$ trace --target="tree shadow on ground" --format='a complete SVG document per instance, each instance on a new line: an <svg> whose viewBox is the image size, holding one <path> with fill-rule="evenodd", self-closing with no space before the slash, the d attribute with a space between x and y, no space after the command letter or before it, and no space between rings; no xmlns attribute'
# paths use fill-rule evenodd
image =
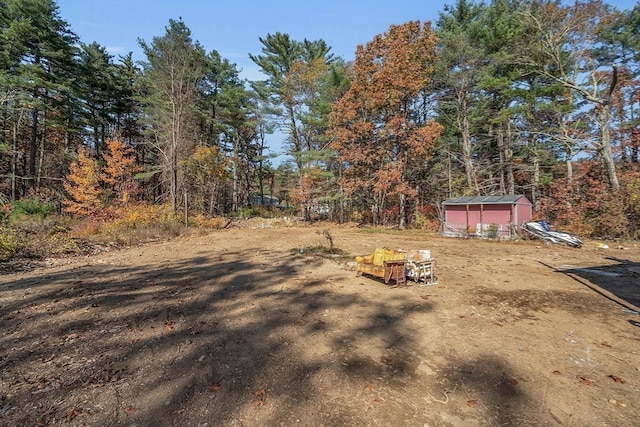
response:
<svg viewBox="0 0 640 427"><path fill-rule="evenodd" d="M331 285L313 278L313 270L325 262L318 258L296 258L285 252L271 252L256 260L257 247L239 252L202 252L199 256L166 265L151 264L135 268L119 265L92 265L55 272L47 271L10 283L0 283L0 317L4 331L0 339L0 393L3 397L0 422L9 425L66 425L70 423L98 425L247 425L278 425L291 425L302 419L308 421L323 415L326 426L351 424L361 416L357 408L344 404L337 413L330 408L331 380L341 381L341 376L355 378L372 375L393 378L410 376L416 364L401 348L411 346L413 332L390 309L390 304L402 304L400 295L377 301L339 290L339 278ZM393 355L376 359L348 347L353 337L367 338L367 334L379 336ZM326 415L314 414L309 402L326 395ZM340 320L364 305L372 310L348 322ZM430 309L427 303L412 310L416 313Z"/></svg>
<svg viewBox="0 0 640 427"><path fill-rule="evenodd" d="M608 259L616 262L616 264L575 268L574 267L557 269L548 265L544 264L547 267L564 274L572 278L581 284L628 309L636 311L640 309L640 288L636 285L640 279L640 263L628 260L611 257L607 258Z"/></svg>
<svg viewBox="0 0 640 427"><path fill-rule="evenodd" d="M525 390L525 385L523 379L519 378L506 360L492 355L484 355L470 360L462 359L451 360L443 371L444 380L446 388L445 395L450 393L458 399L463 398L457 404L461 414L481 406L486 417L481 421L481 425L494 426L509 426L546 425L547 420L531 418L528 414L537 414L541 413L533 407L533 400Z"/></svg>

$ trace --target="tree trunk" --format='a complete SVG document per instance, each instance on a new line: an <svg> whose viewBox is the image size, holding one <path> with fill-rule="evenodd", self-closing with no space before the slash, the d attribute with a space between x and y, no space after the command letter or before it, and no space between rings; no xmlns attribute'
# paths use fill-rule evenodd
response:
<svg viewBox="0 0 640 427"><path fill-rule="evenodd" d="M234 141L232 149L233 151L233 155L231 163L232 173L232 212L237 212L239 208L239 188L238 165L237 167L238 159L238 152L237 143Z"/></svg>
<svg viewBox="0 0 640 427"><path fill-rule="evenodd" d="M537 204L538 198L538 191L540 184L540 159L537 150L535 150L532 159L532 183L531 198L532 198L531 202L537 207L538 203Z"/></svg>
<svg viewBox="0 0 640 427"><path fill-rule="evenodd" d="M609 130L609 126L611 113L610 108L610 104L607 102L600 107L600 111L598 115L598 122L600 129L601 140L599 150L606 167L610 187L616 192L619 188L619 183L616 172L616 168L612 153Z"/></svg>
<svg viewBox="0 0 640 427"><path fill-rule="evenodd" d="M17 154L18 130L22 113L22 109L18 121L14 124L12 142L12 148L11 159L12 157L11 166L12 173L11 188L11 200L14 201L16 200L16 192L17 170Z"/></svg>
<svg viewBox="0 0 640 427"><path fill-rule="evenodd" d="M511 127L511 122L507 120L507 128L504 149L504 156L505 160L504 171L506 178L507 194L511 195L515 195L515 181L513 169L513 133Z"/></svg>
<svg viewBox="0 0 640 427"><path fill-rule="evenodd" d="M45 109L43 113L44 114L43 121L43 127L41 139L39 146L40 150L39 149L40 154L38 162L36 177L36 187L40 187L41 183L43 165L44 161L45 153L45 147L47 127L46 122L47 124L47 110Z"/></svg>
<svg viewBox="0 0 640 427"><path fill-rule="evenodd" d="M405 194L401 193L399 196L399 210L400 208L399 217L399 227L402 229L406 227L406 203L407 203Z"/></svg>
<svg viewBox="0 0 640 427"><path fill-rule="evenodd" d="M478 195L478 187L476 182L472 156L472 145L470 133L470 127L469 123L467 97L466 92L464 92L459 94L458 98L457 119L458 127L461 134L462 144L462 151L463 161L468 189L474 194Z"/></svg>
<svg viewBox="0 0 640 427"><path fill-rule="evenodd" d="M38 109L34 109L32 113L31 135L30 138L29 161L29 176L32 180L36 174L36 163L37 145L37 141L39 113Z"/></svg>

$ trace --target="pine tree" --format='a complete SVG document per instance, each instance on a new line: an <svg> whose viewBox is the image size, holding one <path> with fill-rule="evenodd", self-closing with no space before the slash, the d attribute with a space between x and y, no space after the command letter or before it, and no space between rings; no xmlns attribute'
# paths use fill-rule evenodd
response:
<svg viewBox="0 0 640 427"><path fill-rule="evenodd" d="M207 64L205 52L199 43L192 40L190 31L182 21L170 20L164 36L154 37L151 44L139 41L148 61L145 67L144 89L146 108L151 124L155 146L163 161L163 172L169 188L169 199L174 213L176 212L182 187L182 178L179 163L193 152L194 145L193 131L197 124L193 108L198 98L198 86L205 77Z"/></svg>

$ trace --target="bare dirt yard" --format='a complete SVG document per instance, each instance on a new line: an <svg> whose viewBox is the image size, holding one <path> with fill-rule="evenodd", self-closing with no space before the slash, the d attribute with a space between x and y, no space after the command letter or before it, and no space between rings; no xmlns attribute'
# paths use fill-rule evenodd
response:
<svg viewBox="0 0 640 427"><path fill-rule="evenodd" d="M640 421L640 298L640 244L609 244L605 250L592 241L577 249L534 241L509 242L445 238L418 231L370 230L321 224L307 225L278 220L257 220L234 223L224 230L84 257L48 260L17 271L2 271L0 278L0 426L588 426L637 426ZM431 250L436 262L437 285L398 288L371 277L356 277L352 256L370 253L379 247ZM327 245L328 235L345 256L321 256L310 248Z"/></svg>

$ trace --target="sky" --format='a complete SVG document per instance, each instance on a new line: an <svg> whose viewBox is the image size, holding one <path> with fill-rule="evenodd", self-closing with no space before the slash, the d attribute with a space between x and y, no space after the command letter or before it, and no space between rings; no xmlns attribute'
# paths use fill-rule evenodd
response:
<svg viewBox="0 0 640 427"><path fill-rule="evenodd" d="M170 19L181 19L192 32L192 38L200 43L206 51L216 50L222 57L237 65L242 77L252 80L265 79L257 67L249 58L249 54L261 54L262 45L258 39L277 32L289 34L294 41L323 39L332 49L332 53L347 60L353 59L357 45L371 41L375 35L384 33L392 24L401 24L413 20L436 22L443 5L455 1L437 0L209 0L57 0L60 17L68 23L72 31L86 44L96 42L105 47L115 57L133 52L134 60L145 60L138 44L138 38L150 43L153 37L163 36Z"/></svg>
<svg viewBox="0 0 640 427"><path fill-rule="evenodd" d="M455 4L455 0L57 0L60 17L69 23L71 30L78 35L83 43L96 42L105 47L115 57L133 52L134 60L145 60L138 43L138 38L150 43L153 37L163 36L170 19L182 19L192 33L192 38L198 41L208 51L215 50L224 58L237 65L242 77L252 80L265 79L257 67L249 58L249 54L260 55L262 46L258 38L279 32L289 34L295 41L323 39L332 49L332 53L347 60L353 59L356 47L372 40L375 35L384 33L392 24L401 24L413 20L436 22L445 4ZM632 9L637 0L604 0L620 9Z"/></svg>

